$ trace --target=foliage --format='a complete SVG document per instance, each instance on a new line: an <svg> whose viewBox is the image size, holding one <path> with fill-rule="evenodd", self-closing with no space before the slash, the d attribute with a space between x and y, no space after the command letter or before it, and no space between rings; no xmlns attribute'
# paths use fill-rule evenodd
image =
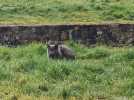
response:
<svg viewBox="0 0 134 100"><path fill-rule="evenodd" d="M122 48L112 47L98 46L94 48L88 48L83 45L77 44L71 42L66 44L71 46L75 50L77 54L77 58L73 61L69 60L56 60L48 59L46 53L46 46L43 44L32 43L32 44L20 46L16 48L10 48L1 46L0 49L0 95L3 100L13 98L19 98L23 100L32 100L36 98L43 100L46 98L51 100L54 96L55 99L76 97L77 98L89 99L94 100L98 98L112 99L124 98L128 98L133 100L134 90L133 84L134 84L133 78L134 74L134 47Z"/></svg>
<svg viewBox="0 0 134 100"><path fill-rule="evenodd" d="M133 22L134 20L134 2L133 0L129 0L129 2L125 0L0 0L0 23L3 24L57 24L80 23L78 24L85 23L96 23L108 21L119 22Z"/></svg>

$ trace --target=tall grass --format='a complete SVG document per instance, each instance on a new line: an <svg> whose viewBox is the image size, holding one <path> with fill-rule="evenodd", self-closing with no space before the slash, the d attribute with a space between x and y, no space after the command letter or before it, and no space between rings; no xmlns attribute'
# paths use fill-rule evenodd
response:
<svg viewBox="0 0 134 100"><path fill-rule="evenodd" d="M119 19L120 23L122 21L133 21L134 19L134 4L133 0L129 0L129 2L125 0L76 0L78 1L74 0L0 0L0 23L5 24L50 24L54 24L59 23L57 24L64 23L93 23L107 21L113 21L117 22Z"/></svg>
<svg viewBox="0 0 134 100"><path fill-rule="evenodd" d="M82 45L77 44L73 43L68 43L76 52L77 56L76 60L72 61L62 60L56 60L48 59L46 53L46 45L33 43L25 46L22 46L15 48L0 47L0 52L0 94L3 100L7 98L11 98L16 97L25 100L25 98L31 98L31 100L36 98L44 100L43 98L51 97L58 98L67 98L72 97L89 99L106 98L104 99L121 98L128 98L133 99L134 91L133 87L134 65L133 47L129 48L116 48L101 46L102 47L89 48Z"/></svg>

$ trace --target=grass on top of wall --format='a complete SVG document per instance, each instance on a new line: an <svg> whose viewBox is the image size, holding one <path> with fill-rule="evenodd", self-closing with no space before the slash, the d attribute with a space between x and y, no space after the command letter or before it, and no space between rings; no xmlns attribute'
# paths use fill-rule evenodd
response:
<svg viewBox="0 0 134 100"><path fill-rule="evenodd" d="M129 2L126 0L0 0L0 24L84 24L99 23L103 23L107 22L112 23L118 23L116 22L123 23L133 23L134 21L134 2L133 0L129 0Z"/></svg>

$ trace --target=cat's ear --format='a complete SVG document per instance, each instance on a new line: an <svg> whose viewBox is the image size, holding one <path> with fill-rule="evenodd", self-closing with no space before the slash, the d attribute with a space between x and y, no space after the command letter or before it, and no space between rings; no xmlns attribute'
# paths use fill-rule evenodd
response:
<svg viewBox="0 0 134 100"><path fill-rule="evenodd" d="M47 47L50 47L51 41L51 40L47 41L46 42Z"/></svg>

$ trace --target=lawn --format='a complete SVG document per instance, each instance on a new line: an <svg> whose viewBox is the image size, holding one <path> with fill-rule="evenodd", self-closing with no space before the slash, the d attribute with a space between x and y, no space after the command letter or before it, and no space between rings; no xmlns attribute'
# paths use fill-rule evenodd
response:
<svg viewBox="0 0 134 100"><path fill-rule="evenodd" d="M77 24L106 23L134 23L134 0L129 0L129 2L126 0L0 0L0 24Z"/></svg>
<svg viewBox="0 0 134 100"><path fill-rule="evenodd" d="M46 50L46 45L39 43L34 43L20 46L16 48L10 48L2 46L0 48L0 100L18 100L14 98L17 98L20 100L52 100L56 100L70 98L70 100L76 100L80 99L95 100L101 99L108 100L134 100L134 47L124 47L120 48L116 47L98 46L93 48L78 44L70 42L68 42L67 45L74 49L77 55L77 59L73 61L69 60L56 60L48 59L46 54L47 48Z"/></svg>
<svg viewBox="0 0 134 100"><path fill-rule="evenodd" d="M15 48L11 48L4 46L0 46L0 100L57 100L62 99L79 100L118 100L134 100L134 47L115 47L105 46L87 47L81 44L77 44L72 42L68 42L66 43L69 47L73 48L77 55L76 60L53 60L47 58L47 49L45 44L37 43L33 43L19 46ZM0 0L0 24L6 24L4 25L15 24L19 25L22 24L28 25L41 24L80 24L121 23L134 23L134 0Z"/></svg>

